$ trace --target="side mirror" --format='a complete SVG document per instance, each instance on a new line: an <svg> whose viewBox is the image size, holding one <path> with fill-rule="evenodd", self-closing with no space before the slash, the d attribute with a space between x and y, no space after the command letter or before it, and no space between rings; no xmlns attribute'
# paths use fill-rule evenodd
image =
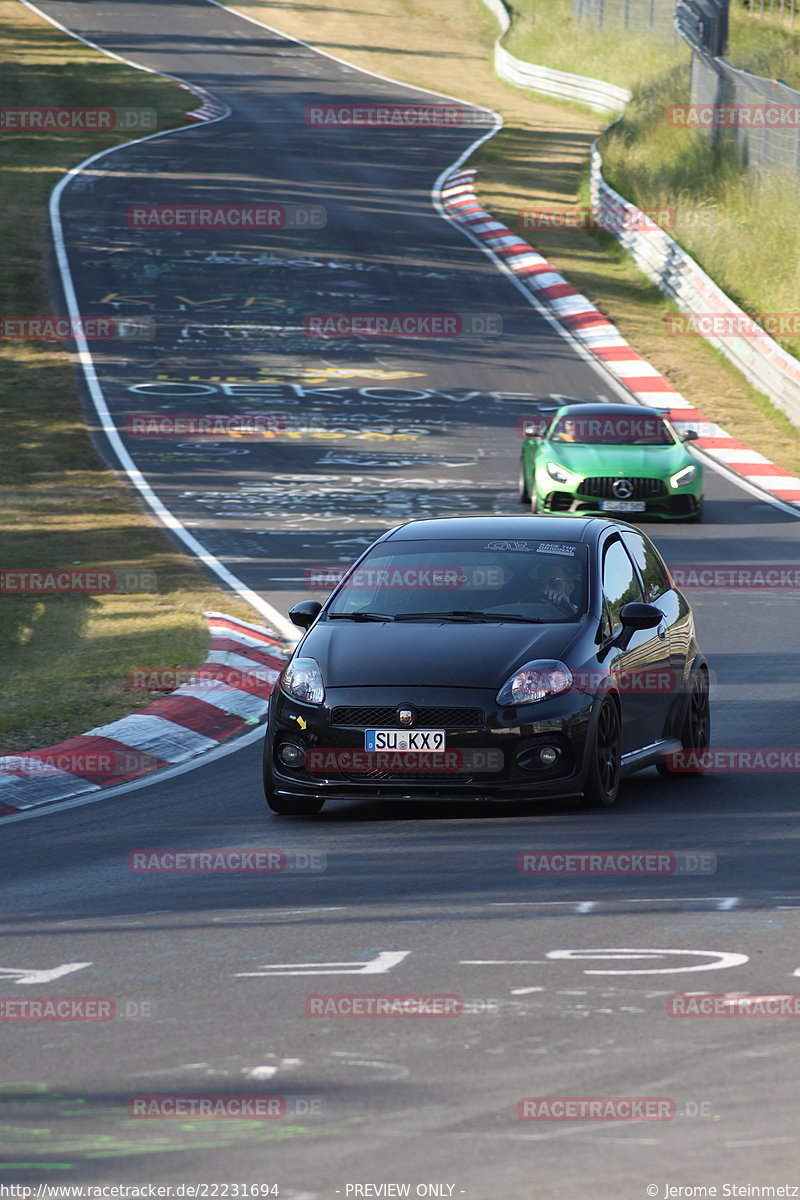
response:
<svg viewBox="0 0 800 1200"><path fill-rule="evenodd" d="M543 422L528 421L523 423L522 428L522 438L540 440L543 438L547 428L548 422Z"/></svg>
<svg viewBox="0 0 800 1200"><path fill-rule="evenodd" d="M620 617L623 629L633 631L645 630L657 627L664 619L664 614L655 605L641 602L629 602L621 608Z"/></svg>
<svg viewBox="0 0 800 1200"><path fill-rule="evenodd" d="M289 618L294 625L302 629L308 629L316 619L322 608L322 603L312 600L307 600L299 603L292 607L289 612Z"/></svg>
<svg viewBox="0 0 800 1200"><path fill-rule="evenodd" d="M683 431L680 435L680 440L683 442L698 440L699 435L697 431L693 429Z"/></svg>

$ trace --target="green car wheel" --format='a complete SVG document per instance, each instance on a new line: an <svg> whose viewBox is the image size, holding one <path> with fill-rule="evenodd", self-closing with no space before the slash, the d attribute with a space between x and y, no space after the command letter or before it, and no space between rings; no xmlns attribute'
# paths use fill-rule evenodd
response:
<svg viewBox="0 0 800 1200"><path fill-rule="evenodd" d="M521 459L519 471L519 500L521 504L526 505L530 503L531 498L526 479L524 461Z"/></svg>

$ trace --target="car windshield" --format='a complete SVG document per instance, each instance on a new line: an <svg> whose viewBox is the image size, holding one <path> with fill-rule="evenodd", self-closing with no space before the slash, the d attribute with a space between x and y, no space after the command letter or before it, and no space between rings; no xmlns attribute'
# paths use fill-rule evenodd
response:
<svg viewBox="0 0 800 1200"><path fill-rule="evenodd" d="M453 542L403 541L380 543L345 576L325 615L333 620L348 616L358 619L470 621L485 623L487 618L502 622L573 622L585 613L587 601L586 546L575 542L496 538Z"/></svg>
<svg viewBox="0 0 800 1200"><path fill-rule="evenodd" d="M630 445L674 445L674 438L669 428L660 416L652 414L639 414L633 407L630 414L610 414L606 416L598 414L570 415L561 417L550 434L550 441L556 443Z"/></svg>

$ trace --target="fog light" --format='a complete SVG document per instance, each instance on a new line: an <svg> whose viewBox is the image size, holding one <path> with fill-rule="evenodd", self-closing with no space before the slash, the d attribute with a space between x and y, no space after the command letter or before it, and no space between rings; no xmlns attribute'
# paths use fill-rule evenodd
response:
<svg viewBox="0 0 800 1200"><path fill-rule="evenodd" d="M517 764L525 770L534 771L548 770L558 764L563 757L563 753L560 747L548 744L529 746L517 752Z"/></svg>
<svg viewBox="0 0 800 1200"><path fill-rule="evenodd" d="M283 765L291 767L296 767L301 765L304 759L304 748L290 742L283 742L278 749L278 758Z"/></svg>

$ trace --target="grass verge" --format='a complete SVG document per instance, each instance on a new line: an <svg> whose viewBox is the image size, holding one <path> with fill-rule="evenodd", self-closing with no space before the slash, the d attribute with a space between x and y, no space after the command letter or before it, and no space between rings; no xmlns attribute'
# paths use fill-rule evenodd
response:
<svg viewBox="0 0 800 1200"><path fill-rule="evenodd" d="M758 320L758 314L783 314L783 330L774 337L791 355L800 356L797 267L800 256L800 229L796 217L796 174L762 176L742 171L732 148L712 149L705 135L669 123L668 108L688 102L690 54L685 42L642 35L622 35L618 29L597 30L572 20L566 0L536 0L533 10L518 0L510 5L514 22L503 43L516 56L550 67L598 77L629 88L634 94L622 120L602 138L603 172L612 187L641 207L674 212L674 225L669 232L738 305ZM734 65L796 84L800 76L800 33L753 16L739 5L731 5L729 59Z"/></svg>
<svg viewBox="0 0 800 1200"><path fill-rule="evenodd" d="M159 668L198 665L205 657L209 637L202 611L221 607L252 620L253 610L213 585L196 565L178 550L96 454L85 429L72 362L58 343L0 339L0 408L4 433L0 446L0 569L64 568L144 571L156 576L156 591L142 593L47 597L1 595L0 654L3 664L0 712L0 754L42 747L145 706L158 694L130 690L126 675L132 666ZM0 5L0 83L4 107L143 107L157 110L157 129L180 127L197 101L177 84L125 67L65 36L19 4L1 0ZM4 200L0 215L0 312L4 317L41 316L53 312L49 271L48 195L65 171L92 153L132 135L105 132L29 133L8 131L0 141L0 175Z"/></svg>

